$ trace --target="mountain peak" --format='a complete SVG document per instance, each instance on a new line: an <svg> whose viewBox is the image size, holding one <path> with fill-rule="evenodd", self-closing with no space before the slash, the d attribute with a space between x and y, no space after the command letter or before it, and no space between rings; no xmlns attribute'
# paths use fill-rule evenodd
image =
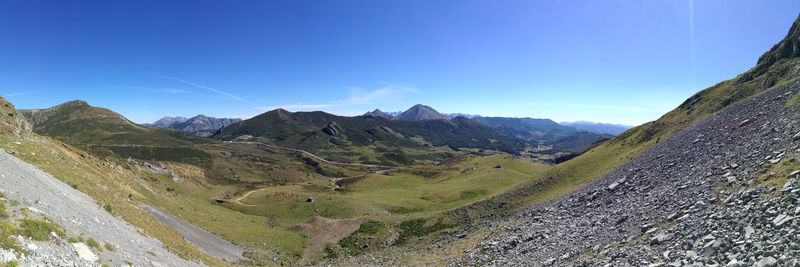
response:
<svg viewBox="0 0 800 267"><path fill-rule="evenodd" d="M800 17L798 17L791 26L786 36L758 59L756 66L742 76L738 81L739 83L748 82L765 73L773 65L783 59L788 59L800 57ZM771 82L768 86L771 86L775 82Z"/></svg>
<svg viewBox="0 0 800 267"><path fill-rule="evenodd" d="M451 118L448 116L440 113L433 108L432 107L420 104L416 104L404 112L397 116L397 120L419 121L424 120L448 120Z"/></svg>

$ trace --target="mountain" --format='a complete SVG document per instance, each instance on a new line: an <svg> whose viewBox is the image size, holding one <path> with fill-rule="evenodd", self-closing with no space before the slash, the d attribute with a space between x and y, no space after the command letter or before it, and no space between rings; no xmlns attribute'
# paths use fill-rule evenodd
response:
<svg viewBox="0 0 800 267"><path fill-rule="evenodd" d="M465 147L502 150L511 153L517 153L526 147L526 141L513 137L504 135L491 128L466 118L457 118L450 120L431 119L427 120L389 120L382 117L363 116L349 117L338 116L322 112L300 112L292 113L280 108L223 128L216 137L230 139L245 135L265 138L284 145L315 151L328 148L349 149L368 146L378 142L395 148L408 147L424 148L427 144L435 146ZM424 106L414 110L425 110ZM421 113L432 114L425 111Z"/></svg>
<svg viewBox="0 0 800 267"><path fill-rule="evenodd" d="M392 119L394 119L394 116L384 112L379 109L375 109L374 111L368 112L363 115L364 116L380 117L391 120Z"/></svg>
<svg viewBox="0 0 800 267"><path fill-rule="evenodd" d="M35 133L52 137L74 146L80 147L96 154L106 156L114 154L124 158L129 157L149 160L154 159L180 161L197 164L203 164L210 156L206 153L192 147L195 143L209 142L181 132L150 128L139 125L119 114L108 109L90 106L86 101L75 100L45 109L37 109L19 110L31 124Z"/></svg>
<svg viewBox="0 0 800 267"><path fill-rule="evenodd" d="M563 151L580 152L589 147L597 143L611 138L609 134L600 134L586 131L582 131L570 126L565 126L548 119L520 118L492 117L475 117L474 120L480 123L497 129L501 132L527 141L533 141L553 146L555 149Z"/></svg>
<svg viewBox="0 0 800 267"><path fill-rule="evenodd" d="M241 121L241 119L235 118L219 118L209 117L201 114L191 118L177 117L165 117L149 125L149 126L157 128L163 128L189 132L199 136L206 137L212 136L224 127Z"/></svg>
<svg viewBox="0 0 800 267"><path fill-rule="evenodd" d="M178 116L174 117L166 117L162 118L151 124L145 124L145 126L153 127L158 128L168 128L172 125L179 123L181 123L186 122L189 118Z"/></svg>
<svg viewBox="0 0 800 267"><path fill-rule="evenodd" d="M412 121L435 120L448 120L451 118L448 116L440 113L431 107L419 104L413 106L396 117L395 119L405 121Z"/></svg>
<svg viewBox="0 0 800 267"><path fill-rule="evenodd" d="M562 122L559 124L572 127L581 130L601 134L606 134L616 136L621 134L631 128L632 126L617 124L599 123L584 121L578 121L574 122Z"/></svg>

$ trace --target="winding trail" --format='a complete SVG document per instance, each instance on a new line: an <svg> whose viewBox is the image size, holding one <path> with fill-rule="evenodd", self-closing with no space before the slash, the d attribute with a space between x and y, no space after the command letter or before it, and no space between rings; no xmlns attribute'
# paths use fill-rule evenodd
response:
<svg viewBox="0 0 800 267"><path fill-rule="evenodd" d="M402 167L383 165L370 164L350 163L332 161L322 158L322 157L305 150L272 145L260 142L240 141L227 141L223 143L252 144L259 146L263 146L271 148L304 154L314 159L328 164L344 166L348 166L363 167L371 169L381 169L374 171L362 175L334 178L330 179L336 184L345 180L362 178L374 174L385 174L385 173L402 169L406 169L409 167ZM244 203L241 201L253 193L265 190L269 187L264 187L245 192L243 195L231 199L217 198L213 200L223 203L229 203L247 207L260 206Z"/></svg>

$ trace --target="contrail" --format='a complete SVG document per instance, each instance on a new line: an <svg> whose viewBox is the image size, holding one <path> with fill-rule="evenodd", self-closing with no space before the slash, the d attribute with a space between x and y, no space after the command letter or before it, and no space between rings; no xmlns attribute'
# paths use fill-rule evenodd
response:
<svg viewBox="0 0 800 267"><path fill-rule="evenodd" d="M214 93L234 99L239 101L246 102L245 99L236 95L229 93L210 87L199 84L179 78L167 76L157 76L160 77L165 78L177 81L186 84L199 88L207 90Z"/></svg>

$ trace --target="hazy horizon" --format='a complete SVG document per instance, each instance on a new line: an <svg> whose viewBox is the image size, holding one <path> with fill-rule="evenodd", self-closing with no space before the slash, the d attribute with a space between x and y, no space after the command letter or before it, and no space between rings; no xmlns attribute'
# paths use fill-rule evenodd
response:
<svg viewBox="0 0 800 267"><path fill-rule="evenodd" d="M352 117L377 108L386 111L400 111L420 102L443 112L494 116L545 118L557 121L583 121L635 125L656 119L696 92L751 68L756 58L784 36L800 7L797 1L668 1L578 1L566 3L519 1L464 1L455 6L442 1L300 2L236 2L223 4L211 1L141 3L93 1L47 2L7 1L0 4L0 36L13 41L0 44L4 70L0 74L0 94L20 108L45 108L74 99L86 100L93 105L112 109L139 123L152 122L164 116L206 116L247 118L278 107L293 111L321 111Z"/></svg>

